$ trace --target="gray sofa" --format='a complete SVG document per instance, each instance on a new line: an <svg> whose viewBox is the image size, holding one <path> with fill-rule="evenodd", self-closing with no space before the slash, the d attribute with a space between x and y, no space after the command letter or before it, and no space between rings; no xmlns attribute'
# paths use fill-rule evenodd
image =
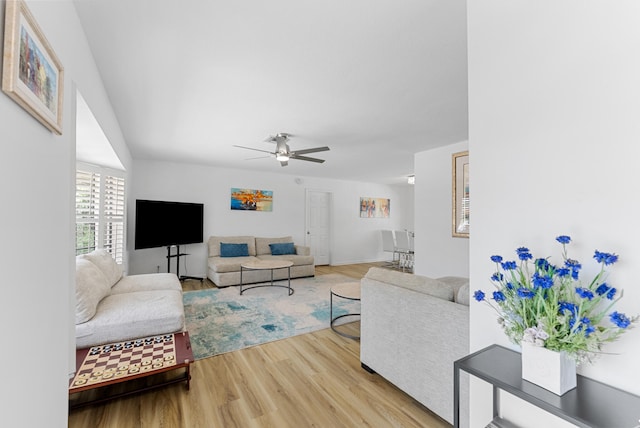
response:
<svg viewBox="0 0 640 428"><path fill-rule="evenodd" d="M454 277L432 278L380 268L371 268L361 281L361 343L360 356L362 367L370 372L376 372L448 422L453 424L453 362L469 354L469 278ZM468 378L461 376L461 404L468 395ZM467 421L467 405L461 405L461 421Z"/></svg>
<svg viewBox="0 0 640 428"><path fill-rule="evenodd" d="M296 254L272 255L270 244L294 243L291 236L273 238L248 236L211 236L208 241L208 263L207 276L217 287L225 287L240 284L240 276L241 264L254 260L263 260L276 259L292 261L293 265L290 270L291 278L310 277L315 275L314 257L310 253L310 246L294 245ZM244 270L243 275L243 284L265 282L271 280L271 270ZM244 256L224 257L221 253L221 243L230 244L247 244L248 254ZM287 269L278 269L273 271L274 281L287 278Z"/></svg>
<svg viewBox="0 0 640 428"><path fill-rule="evenodd" d="M176 275L169 273L161 273L124 276L122 270L106 250L96 250L88 254L76 256L76 348L82 348L163 334L184 331L185 321L182 294L182 287Z"/></svg>

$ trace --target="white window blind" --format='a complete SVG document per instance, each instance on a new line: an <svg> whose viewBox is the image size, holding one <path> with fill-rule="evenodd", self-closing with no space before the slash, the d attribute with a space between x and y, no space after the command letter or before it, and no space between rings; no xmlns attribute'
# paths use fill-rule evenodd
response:
<svg viewBox="0 0 640 428"><path fill-rule="evenodd" d="M124 255L125 219L125 178L105 172L78 169L76 173L76 254L82 254L87 253L97 248L102 248L110 252L118 264L122 264Z"/></svg>

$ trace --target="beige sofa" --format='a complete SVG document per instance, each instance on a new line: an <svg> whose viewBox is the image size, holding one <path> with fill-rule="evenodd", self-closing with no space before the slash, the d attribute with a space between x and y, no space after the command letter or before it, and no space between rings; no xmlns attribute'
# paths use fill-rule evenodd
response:
<svg viewBox="0 0 640 428"><path fill-rule="evenodd" d="M361 343L360 356L362 367L367 371L376 372L448 422L453 424L453 362L469 354L469 278L454 277L432 278L380 268L371 268L361 281ZM461 400L465 400L468 395L468 377L461 376ZM463 426L467 425L467 405L461 405L461 421Z"/></svg>
<svg viewBox="0 0 640 428"><path fill-rule="evenodd" d="M121 268L106 250L96 250L88 254L76 256L76 347L81 348L182 331L186 328L182 295L182 287L176 275L169 273L161 273L124 276Z"/></svg>
<svg viewBox="0 0 640 428"><path fill-rule="evenodd" d="M310 253L310 247L294 244L295 254L272 255L270 244L294 243L291 236L271 238L267 237L241 236L211 236L208 241L208 263L207 276L217 287L225 287L240 284L240 276L241 264L254 260L263 260L276 259L292 261L293 265L290 270L291 278L310 277L315 275L314 257ZM243 275L243 284L265 282L271 280L271 270L244 270ZM221 253L221 245L222 244L247 244L248 255L229 257L224 257ZM274 281L287 278L287 269L275 269L273 273Z"/></svg>

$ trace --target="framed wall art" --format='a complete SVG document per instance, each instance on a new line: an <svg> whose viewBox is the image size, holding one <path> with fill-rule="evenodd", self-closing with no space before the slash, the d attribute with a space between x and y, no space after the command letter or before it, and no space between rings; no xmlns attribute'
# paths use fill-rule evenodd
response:
<svg viewBox="0 0 640 428"><path fill-rule="evenodd" d="M470 215L469 182L469 155L467 151L452 154L452 233L453 237L469 237L469 219Z"/></svg>
<svg viewBox="0 0 640 428"><path fill-rule="evenodd" d="M381 198L361 197L360 200L360 218L389 218L390 214L390 199Z"/></svg>
<svg viewBox="0 0 640 428"><path fill-rule="evenodd" d="M230 196L231 210L258 211L264 211L271 212L273 208L273 191L267 190L259 190L236 188L231 188Z"/></svg>
<svg viewBox="0 0 640 428"><path fill-rule="evenodd" d="M59 135L62 135L62 118L64 91L64 69L41 29L23 0L6 0L6 7L2 86L3 91L51 131Z"/></svg>

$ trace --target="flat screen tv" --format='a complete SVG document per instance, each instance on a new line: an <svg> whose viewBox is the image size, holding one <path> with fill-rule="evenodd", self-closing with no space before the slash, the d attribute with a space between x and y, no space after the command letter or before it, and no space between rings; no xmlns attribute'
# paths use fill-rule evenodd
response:
<svg viewBox="0 0 640 428"><path fill-rule="evenodd" d="M203 242L203 204L193 203L147 200L136 200L135 227L135 249L141 249L183 245Z"/></svg>

